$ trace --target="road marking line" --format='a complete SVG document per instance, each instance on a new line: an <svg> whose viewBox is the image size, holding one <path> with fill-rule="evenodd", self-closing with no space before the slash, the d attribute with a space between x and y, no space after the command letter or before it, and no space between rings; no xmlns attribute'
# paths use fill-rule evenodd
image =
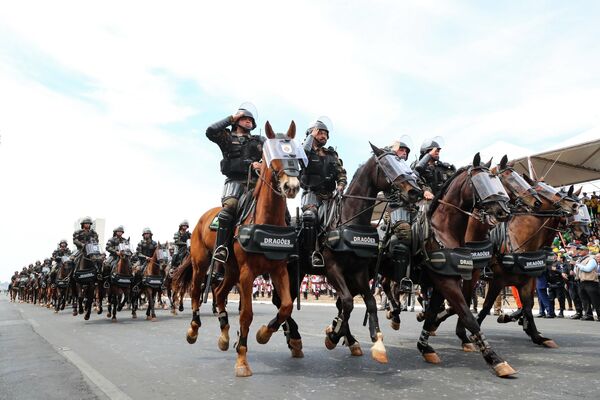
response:
<svg viewBox="0 0 600 400"><path fill-rule="evenodd" d="M76 353L68 348L59 349L59 352L73 364L85 375L103 392L111 399L122 400L130 400L132 399L95 369L91 366Z"/></svg>

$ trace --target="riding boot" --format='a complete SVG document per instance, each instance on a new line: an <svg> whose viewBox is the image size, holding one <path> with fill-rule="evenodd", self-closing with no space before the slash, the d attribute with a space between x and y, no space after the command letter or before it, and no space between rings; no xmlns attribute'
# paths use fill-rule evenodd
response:
<svg viewBox="0 0 600 400"><path fill-rule="evenodd" d="M310 209L305 211L302 216L303 230L303 243L306 254L310 255L310 261L313 268L324 268L324 258L320 251L316 250L317 234L317 218L314 212Z"/></svg>
<svg viewBox="0 0 600 400"><path fill-rule="evenodd" d="M227 261L229 256L229 252L232 228L233 228L234 218L231 212L227 208L223 208L218 215L218 225L217 236L215 244L215 249L213 255L214 262L212 279L214 279L218 282L222 281L224 277L224 266Z"/></svg>

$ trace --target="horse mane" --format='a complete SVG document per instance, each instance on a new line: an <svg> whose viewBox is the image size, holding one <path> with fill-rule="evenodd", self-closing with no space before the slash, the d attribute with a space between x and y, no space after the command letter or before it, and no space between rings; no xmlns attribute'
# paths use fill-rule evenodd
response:
<svg viewBox="0 0 600 400"><path fill-rule="evenodd" d="M427 215L430 219L437 208L439 204L439 200L445 195L448 188L453 181L461 174L471 166L465 166L458 169L442 186L439 191L437 195L435 195L430 206Z"/></svg>

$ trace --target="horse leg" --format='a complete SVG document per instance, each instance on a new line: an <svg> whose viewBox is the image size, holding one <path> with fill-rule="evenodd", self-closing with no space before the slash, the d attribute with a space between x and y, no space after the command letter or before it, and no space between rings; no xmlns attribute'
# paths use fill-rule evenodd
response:
<svg viewBox="0 0 600 400"><path fill-rule="evenodd" d="M377 315L377 303L369 285L368 269L364 269L362 273L355 276L357 286L360 290L364 302L367 307L367 313L369 316L369 332L373 345L371 348L371 356L376 361L383 364L388 364L387 352L383 343L383 334L379 326L379 318ZM348 333L350 333L350 329L348 326Z"/></svg>
<svg viewBox="0 0 600 400"><path fill-rule="evenodd" d="M532 310L534 302L533 292L536 282L535 278L528 278L526 283L519 288L519 295L521 299L523 314L523 330L530 336L533 343L544 346L548 348L558 348L558 346L552 339L544 337L537 329Z"/></svg>
<svg viewBox="0 0 600 400"><path fill-rule="evenodd" d="M226 306L227 304L226 299L231 289L235 284L235 280L231 273L226 273L223 282L218 287L213 290L213 300L216 304L220 329L220 335L218 339L218 348L223 351L228 350L230 342L229 330L230 328Z"/></svg>
<svg viewBox="0 0 600 400"><path fill-rule="evenodd" d="M198 335L198 331L201 325L199 310L201 302L202 290L202 283L206 273L206 269L204 268L198 267L193 263L192 279L190 293L192 306L192 319L186 335L186 339L188 343L192 344L196 342ZM182 310L182 304L180 304L180 310Z"/></svg>
<svg viewBox="0 0 600 400"><path fill-rule="evenodd" d="M438 311L444 300L444 297L437 290L433 290L424 313L425 318L421 334L417 346L423 357L428 362L434 364L438 364L442 362L434 349L429 344L429 338L431 330L436 328L436 323Z"/></svg>
<svg viewBox="0 0 600 400"><path fill-rule="evenodd" d="M337 263L331 257L326 263L329 281L336 289L338 294L338 299L335 301L338 308L338 315L326 329L325 345L327 349L331 350L336 347L340 339L348 334L348 320L353 309L353 297L350 290L347 285L341 270ZM360 345L357 341L352 344L348 343L352 352L355 351L361 355Z"/></svg>
<svg viewBox="0 0 600 400"><path fill-rule="evenodd" d="M158 296L160 296L156 289L151 289L151 301L152 305L151 314L151 319L152 321L156 321L157 319L155 312L155 302L156 304L155 298Z"/></svg>
<svg viewBox="0 0 600 400"><path fill-rule="evenodd" d="M505 281L499 275L495 275L493 279L488 283L488 289L484 301L483 305L478 314L477 321L481 325L491 310L497 297L500 293L505 285ZM497 319L498 323L503 323L512 322L508 315L502 314Z"/></svg>
<svg viewBox="0 0 600 400"><path fill-rule="evenodd" d="M388 279L384 279L381 283L383 290L387 297L388 301L390 305L390 309L386 313L386 318L390 321L390 325L393 330L399 330L401 321L400 320L401 307L396 300L395 294L392 290L391 285L391 281Z"/></svg>
<svg viewBox="0 0 600 400"><path fill-rule="evenodd" d="M517 373L509 364L496 354L487 340L480 328L480 327L465 301L461 292L459 279L438 279L435 285L444 289L445 296L451 306L455 309L458 316L464 325L472 334L470 340L478 346L485 360L489 366L493 368L497 376L502 377L506 377Z"/></svg>
<svg viewBox="0 0 600 400"><path fill-rule="evenodd" d="M236 377L248 377L252 375L252 373L247 360L247 339L249 328L253 318L252 303L252 290L254 278L254 275L247 265L242 265L239 282L240 300L241 308L239 320L240 322L240 332L238 341L235 347L237 352L237 358L235 368Z"/></svg>
<svg viewBox="0 0 600 400"><path fill-rule="evenodd" d="M89 320L91 312L93 299L94 295L94 288L90 285L89 284L87 288L85 291L86 295L85 300L85 309L84 320Z"/></svg>
<svg viewBox="0 0 600 400"><path fill-rule="evenodd" d="M283 330L286 342L293 358L304 358L302 339L300 334L298 325L291 315L282 325ZM292 306L298 295L297 291L293 288L297 288L297 276L296 271L288 271L290 294L292 302ZM281 305L281 299L276 288L274 288L272 296L272 303L279 309Z"/></svg>
<svg viewBox="0 0 600 400"><path fill-rule="evenodd" d="M471 280L463 280L462 287L462 293L468 308L470 310L474 288L478 280L480 275L479 270L474 269L472 275ZM462 348L464 352L475 352L476 348L474 344L470 341L466 333L465 327L460 318L457 320L455 332L462 344Z"/></svg>
<svg viewBox="0 0 600 400"><path fill-rule="evenodd" d="M271 279L274 287L281 293L280 298L281 302L276 317L269 322L267 326L263 325L257 332L256 337L258 343L265 344L269 341L273 333L277 331L283 322L284 322L291 316L293 304L290 293L290 285L288 273L286 266L282 265L278 270L271 274Z"/></svg>

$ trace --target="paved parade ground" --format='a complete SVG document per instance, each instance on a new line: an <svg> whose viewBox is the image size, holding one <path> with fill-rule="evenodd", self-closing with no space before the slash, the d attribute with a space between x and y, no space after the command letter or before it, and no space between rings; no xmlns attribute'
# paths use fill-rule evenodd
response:
<svg viewBox="0 0 600 400"><path fill-rule="evenodd" d="M176 317L161 309L156 322L145 321L143 311L137 320L132 320L127 310L119 314L119 323L114 323L94 313L88 322L66 310L56 315L50 310L28 304L12 304L2 295L0 302L0 399L92 399L96 398L135 399L208 399L212 398L265 399L414 399L446 398L451 399L514 399L518 398L597 399L600 385L600 323L563 319L537 320L541 332L561 345L559 349L545 349L532 344L516 324L499 325L492 315L484 324L484 331L497 351L519 372L514 379L496 378L478 353L463 353L454 334L455 317L448 321L430 341L442 359L442 365L426 365L415 348L420 328L412 312L403 313L401 331L392 331L383 313L379 312L389 359L388 365L377 364L370 356L367 329L361 326L365 309L357 303L350 326L366 354L362 357L352 357L346 347L339 346L331 351L325 350L323 330L335 314L335 307L305 304L300 312L293 311L303 336L305 358L291 359L282 333L277 333L267 345L256 344L255 333L260 325L268 322L275 313L274 307L266 304L254 304L255 314L249 337L249 362L254 374L251 378L234 378L235 351L220 352L217 348L218 324L209 307L201 314L203 323L197 343L190 346L184 339L191 315L189 307ZM231 331L234 335L238 327L237 304L232 302L230 306Z"/></svg>

